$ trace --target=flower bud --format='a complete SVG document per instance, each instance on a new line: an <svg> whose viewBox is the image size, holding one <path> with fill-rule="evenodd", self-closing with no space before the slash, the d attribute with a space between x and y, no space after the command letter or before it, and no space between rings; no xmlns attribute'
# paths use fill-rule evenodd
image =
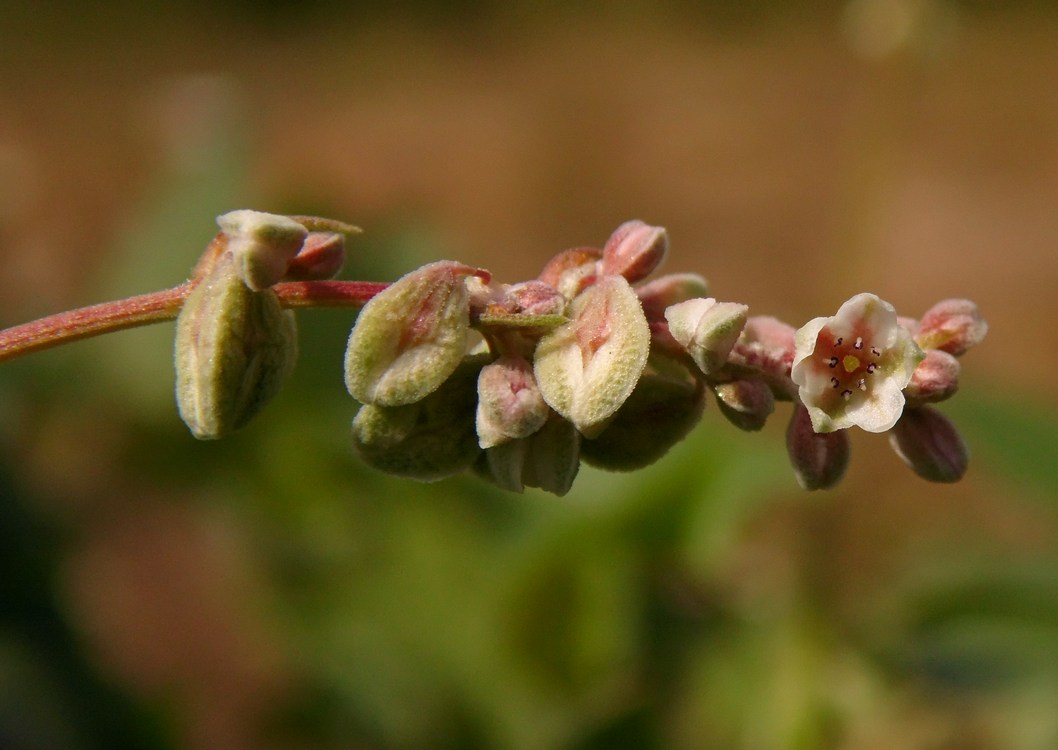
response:
<svg viewBox="0 0 1058 750"><path fill-rule="evenodd" d="M623 276L630 282L636 282L646 277L658 267L666 255L668 247L668 238L666 230L662 227L651 226L639 220L633 220L624 223L614 231L604 246L601 267L602 274L618 274Z"/></svg>
<svg viewBox="0 0 1058 750"><path fill-rule="evenodd" d="M561 315L565 310L566 299L552 287L544 282L537 280L532 280L511 285L504 290L503 299L503 306L512 313L539 316Z"/></svg>
<svg viewBox="0 0 1058 750"><path fill-rule="evenodd" d="M756 370L770 387L772 396L784 400L789 400L794 396L789 386L791 367L794 359L796 331L793 327L773 317L767 316L750 316L730 356L729 361L733 364L750 368Z"/></svg>
<svg viewBox="0 0 1058 750"><path fill-rule="evenodd" d="M440 387L419 401L407 405L390 407L368 404L361 407L352 423L354 446L359 454L369 465L388 474L426 481L432 481L456 474L472 466L480 453L474 428L474 414L476 398L475 382L485 357L467 357Z"/></svg>
<svg viewBox="0 0 1058 750"><path fill-rule="evenodd" d="M910 381L904 391L906 398L918 403L939 402L952 396L957 390L960 371L960 363L954 356L940 349L930 349L925 352L925 357L914 370Z"/></svg>
<svg viewBox="0 0 1058 750"><path fill-rule="evenodd" d="M323 280L333 278L341 269L345 260L345 236L335 232L310 232L298 253L288 264L283 279L289 281Z"/></svg>
<svg viewBox="0 0 1058 750"><path fill-rule="evenodd" d="M602 256L601 250L591 247L578 247L561 252L553 257L545 266L538 278L562 294L567 300L571 300L596 281L598 269L598 262Z"/></svg>
<svg viewBox="0 0 1058 750"><path fill-rule="evenodd" d="M588 464L608 470L627 471L638 469L654 463L685 437L701 418L705 405L704 390L695 383L654 374L644 374L633 391L601 433L595 438L583 441L581 447L582 458Z"/></svg>
<svg viewBox="0 0 1058 750"><path fill-rule="evenodd" d="M464 357L469 326L469 299L464 278L476 273L475 269L449 260L427 265L406 275L372 298L363 308L349 337L345 360L345 378L348 391L357 401L384 406L398 406L415 402L437 389L454 371Z"/></svg>
<svg viewBox="0 0 1058 750"><path fill-rule="evenodd" d="M988 330L988 325L981 317L976 304L967 299L947 299L936 304L926 312L919 323L915 339L921 349L939 349L956 356L963 354L967 349L983 340Z"/></svg>
<svg viewBox="0 0 1058 750"><path fill-rule="evenodd" d="M538 343L534 357L535 377L545 401L587 437L595 436L629 396L644 369L649 351L650 337L649 328L636 294L622 276L611 275L604 277L577 297L571 305L571 321L546 333Z"/></svg>
<svg viewBox="0 0 1058 750"><path fill-rule="evenodd" d="M549 328L568 321L564 314L567 303L566 298L549 285L539 280L533 280L505 287L497 296L494 292L477 317L477 323L482 325L509 328L527 327L532 328ZM472 309L476 301L472 300Z"/></svg>
<svg viewBox="0 0 1058 750"><path fill-rule="evenodd" d="M720 384L713 388L721 411L728 420L738 428L748 431L757 431L763 428L767 418L774 410L775 400L771 390L763 381L743 379Z"/></svg>
<svg viewBox="0 0 1058 750"><path fill-rule="evenodd" d="M484 461L479 463L481 473L503 489L521 493L525 487L535 487L559 496L565 495L570 489L579 469L581 436L569 422L552 413L550 417L539 430L524 438L507 442L487 449L484 454Z"/></svg>
<svg viewBox="0 0 1058 750"><path fill-rule="evenodd" d="M964 442L955 427L943 414L929 406L905 409L901 418L890 432L890 444L899 457L921 477L932 482L951 483L960 480L968 469L968 452Z"/></svg>
<svg viewBox="0 0 1058 750"><path fill-rule="evenodd" d="M286 273L288 265L302 246L308 233L305 227L288 217L245 209L229 212L217 217L217 222L222 231L229 237L228 248L234 259L236 271L250 289L257 291L270 287L282 279Z"/></svg>
<svg viewBox="0 0 1058 750"><path fill-rule="evenodd" d="M805 490L829 489L836 485L844 475L850 456L850 445L847 430L822 433L814 432L811 416L805 406L798 404L794 409L786 434L787 451L798 482Z"/></svg>
<svg viewBox="0 0 1058 750"><path fill-rule="evenodd" d="M748 306L735 303L720 303L712 298L697 298L679 303L666 309L665 315L671 334L675 340L684 346L702 372L708 375L714 374L724 366L747 320Z"/></svg>
<svg viewBox="0 0 1058 750"><path fill-rule="evenodd" d="M187 298L177 320L175 343L176 395L180 415L197 439L214 439L222 437L249 421L278 391L293 367L297 351L296 331L293 313L282 309L276 295L268 290L257 292L250 290L235 271L232 256L225 254L219 258L210 273L202 279Z"/></svg>
<svg viewBox="0 0 1058 750"><path fill-rule="evenodd" d="M476 426L480 448L484 449L515 439L523 438L537 431L547 419L550 412L539 391L529 362L519 357L508 356L482 367L477 383L478 401L476 416Z"/></svg>
<svg viewBox="0 0 1058 750"><path fill-rule="evenodd" d="M708 284L704 277L693 273L666 274L646 284L634 287L649 321L664 320L665 309L675 304L698 297L703 297L707 294Z"/></svg>

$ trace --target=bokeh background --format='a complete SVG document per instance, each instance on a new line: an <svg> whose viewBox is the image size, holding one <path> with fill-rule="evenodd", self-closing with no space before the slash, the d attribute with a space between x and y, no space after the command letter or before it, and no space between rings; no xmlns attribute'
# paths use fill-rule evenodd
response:
<svg viewBox="0 0 1058 750"><path fill-rule="evenodd" d="M179 283L214 231L213 216L234 208L328 215L361 225L344 278L391 279L426 261L449 257L491 269L501 281L528 279L558 249L600 242L630 217L669 227L673 250L665 269L705 274L715 295L799 324L869 290L914 317L945 296L973 297L991 324L989 339L965 357L961 393L942 409L960 425L974 453L968 478L953 486L927 485L902 466L881 435L853 435L853 465L839 490L803 494L784 461L782 407L760 435L740 434L711 408L693 435L652 468L625 476L584 469L568 497L502 494L470 476L424 485L382 477L354 458L348 433L354 405L342 389L341 356L352 313L320 309L299 314L302 356L291 384L251 426L221 443L197 444L176 418L169 325L125 332L0 365L0 748L31 749L689 748L1050 749L1058 746L1058 332L1058 8L1051 2L943 0L520 2L437 0L414 2L7 2L0 12L0 325Z"/></svg>

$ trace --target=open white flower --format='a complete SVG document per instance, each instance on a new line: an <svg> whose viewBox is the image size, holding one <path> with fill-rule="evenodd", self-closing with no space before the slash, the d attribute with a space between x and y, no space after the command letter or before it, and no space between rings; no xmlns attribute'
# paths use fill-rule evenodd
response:
<svg viewBox="0 0 1058 750"><path fill-rule="evenodd" d="M809 412L815 432L829 432L856 426L870 432L883 432L892 428L901 415L905 402L903 391L924 355L914 341L909 331L899 324L894 307L871 293L861 293L846 301L834 316L815 318L797 332L791 378L799 388L799 396Z"/></svg>

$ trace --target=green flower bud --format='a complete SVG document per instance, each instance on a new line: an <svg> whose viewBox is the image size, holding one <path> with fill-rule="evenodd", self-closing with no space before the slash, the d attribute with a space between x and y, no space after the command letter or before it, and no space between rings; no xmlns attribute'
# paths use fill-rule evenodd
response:
<svg viewBox="0 0 1058 750"><path fill-rule="evenodd" d="M373 467L389 474L426 481L432 481L456 474L472 466L480 452L474 427L476 400L476 382L479 371L487 357L478 356L465 359L449 379L431 394L412 404L390 407L368 404L359 410L352 424L354 446L362 458Z"/></svg>
<svg viewBox="0 0 1058 750"><path fill-rule="evenodd" d="M747 321L748 307L742 304L717 302L714 298L696 298L673 305L666 309L665 315L672 337L684 347L702 371L708 375L714 374L724 366Z"/></svg>
<svg viewBox="0 0 1058 750"><path fill-rule="evenodd" d="M359 402L381 406L399 406L416 402L437 389L453 372L464 357L469 327L469 298L464 278L475 273L475 269L449 260L427 265L406 275L371 299L363 308L349 337L345 361L345 378L348 392Z"/></svg>
<svg viewBox="0 0 1058 750"><path fill-rule="evenodd" d="M497 445L486 450L483 462L479 462L479 472L503 489L520 493L527 487L536 487L559 496L565 495L570 489L579 469L580 448L583 443L580 435L572 424L553 413L542 428L527 437Z"/></svg>
<svg viewBox="0 0 1058 750"><path fill-rule="evenodd" d="M180 415L197 439L218 439L247 423L278 391L293 367L297 353L296 328L293 313L283 310L275 294L268 290L257 292L250 290L235 271L232 256L223 254L209 273L189 295L178 317L175 343L176 395Z"/></svg>
<svg viewBox="0 0 1058 750"><path fill-rule="evenodd" d="M657 461L685 437L701 418L705 406L704 389L691 382L653 374L644 374L629 397L623 404L603 431L595 438L583 441L581 448L582 458L588 464L608 470L627 471L643 468Z"/></svg>

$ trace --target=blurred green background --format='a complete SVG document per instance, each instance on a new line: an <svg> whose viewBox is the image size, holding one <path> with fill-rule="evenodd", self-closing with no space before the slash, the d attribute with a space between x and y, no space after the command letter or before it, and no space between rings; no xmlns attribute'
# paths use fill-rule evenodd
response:
<svg viewBox="0 0 1058 750"><path fill-rule="evenodd" d="M600 243L625 218L667 225L674 247L665 270L704 273L715 295L799 324L869 290L915 317L941 297L973 297L993 327L989 339L965 358L962 392L943 408L963 430L973 453L969 476L957 486L927 486L903 467L880 436L855 434L852 468L838 491L802 494L784 462L782 408L761 435L742 435L711 409L691 437L651 469L625 476L583 469L569 497L500 494L471 476L425 485L380 476L354 458L348 432L354 406L342 388L341 356L352 313L317 309L299 314L302 355L291 385L249 428L218 444L195 443L177 418L172 396L171 325L126 332L0 365L0 748L498 748L525 749L682 748L1050 749L1058 747L1058 406L1054 393L1058 305L1058 8L1052 3L919 0L509 3L463 0L395 4L230 0L218 3L2 3L0 14L0 325L180 282L214 231L213 216L234 208L328 215L363 226L344 277L387 280L443 256L490 268L500 281L532 278L549 255L568 246Z"/></svg>

